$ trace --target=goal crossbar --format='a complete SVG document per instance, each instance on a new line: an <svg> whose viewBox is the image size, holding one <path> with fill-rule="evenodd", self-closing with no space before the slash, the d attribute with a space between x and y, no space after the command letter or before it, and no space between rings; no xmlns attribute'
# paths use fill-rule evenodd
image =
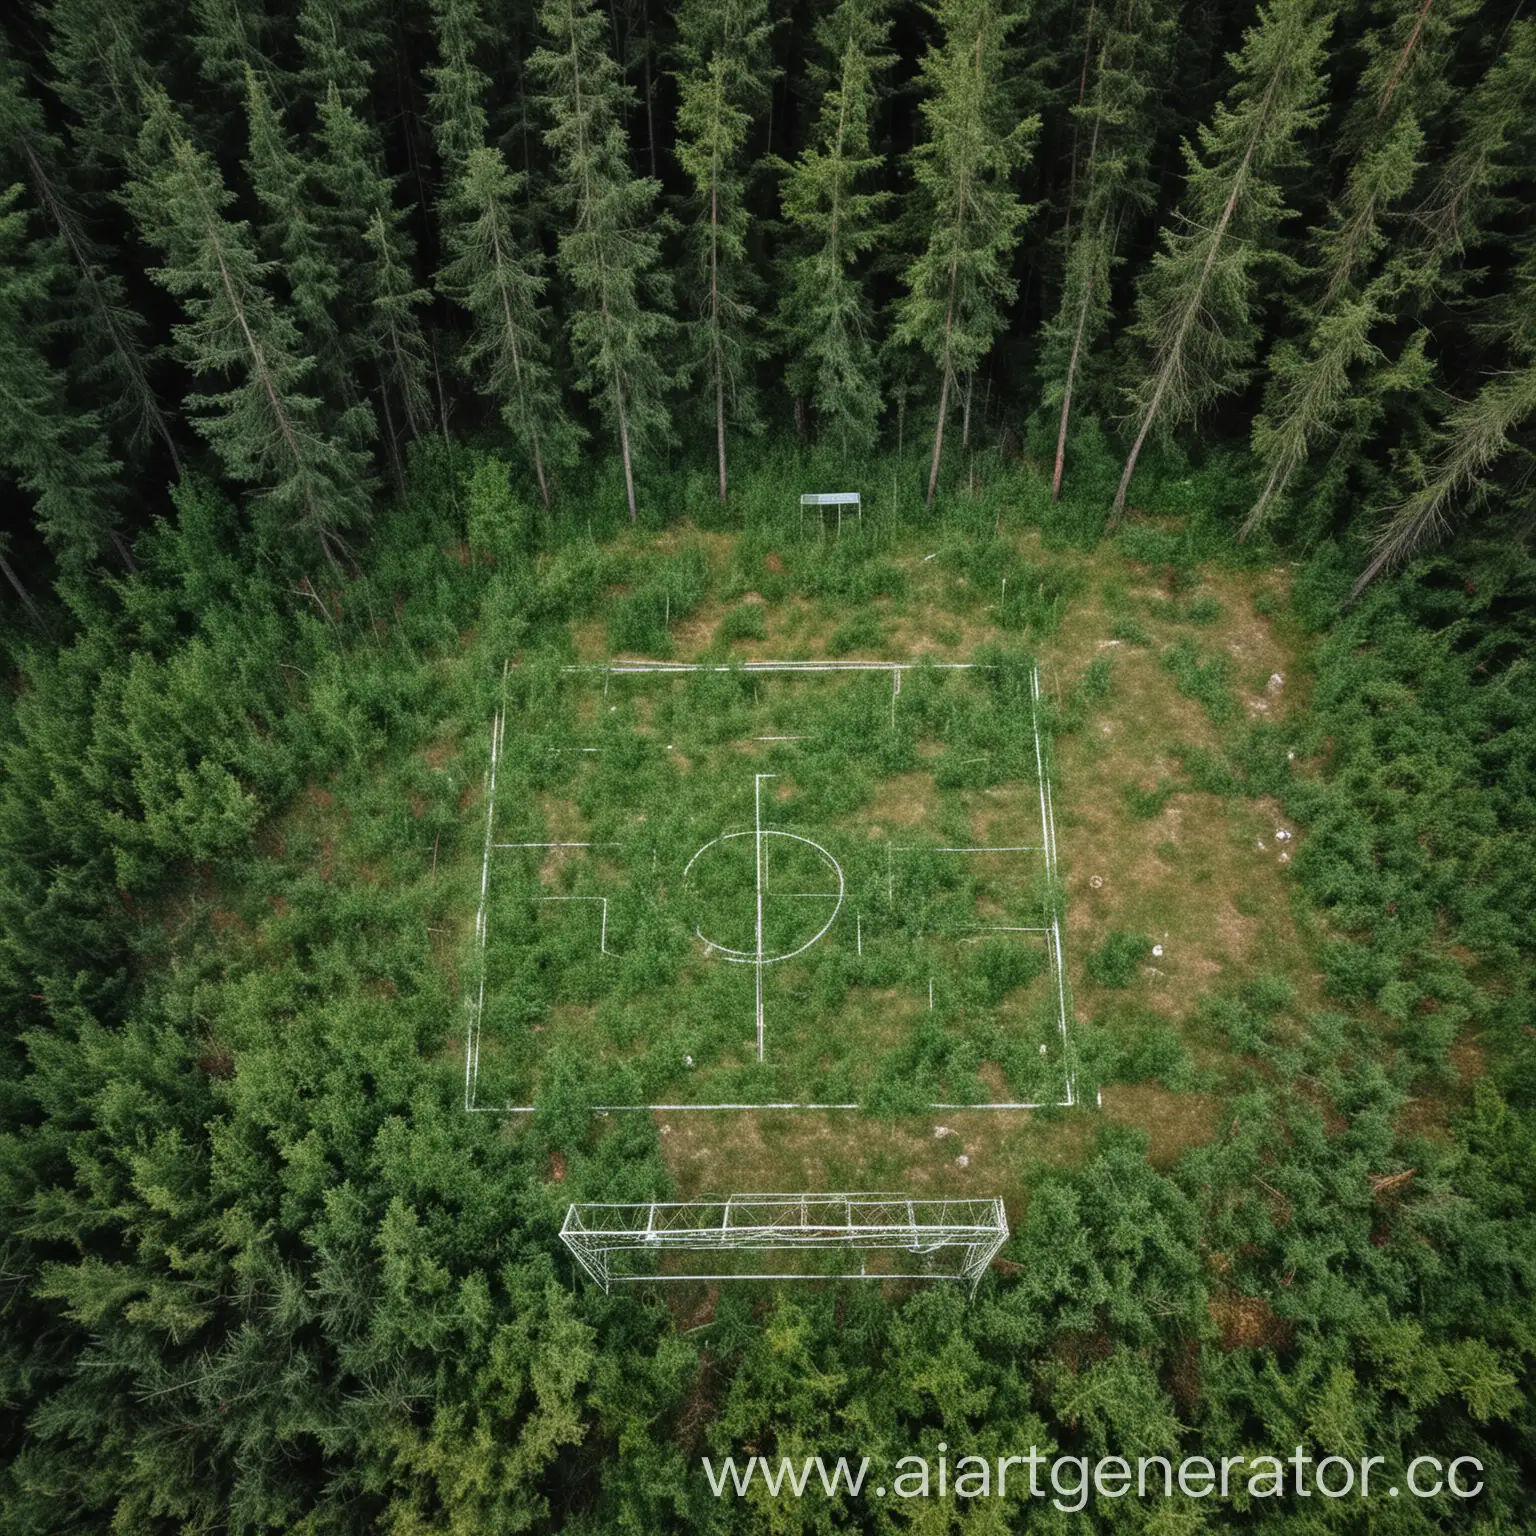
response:
<svg viewBox="0 0 1536 1536"><path fill-rule="evenodd" d="M923 1199L900 1194L803 1194L737 1194L724 1199L682 1202L587 1203L569 1205L561 1231L562 1240L589 1275L606 1289L615 1281L751 1278L831 1278L824 1275L715 1275L616 1272L613 1261L634 1254L753 1252L830 1250L859 1254L904 1252L924 1256L953 1250L959 1266L950 1271L929 1267L916 1274L869 1271L866 1264L841 1278L945 1278L977 1282L1009 1235L1003 1202L997 1198Z"/></svg>

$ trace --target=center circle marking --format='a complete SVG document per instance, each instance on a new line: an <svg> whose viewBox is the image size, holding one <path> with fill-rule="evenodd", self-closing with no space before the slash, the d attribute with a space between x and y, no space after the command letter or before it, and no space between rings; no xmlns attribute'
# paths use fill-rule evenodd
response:
<svg viewBox="0 0 1536 1536"><path fill-rule="evenodd" d="M695 929L697 937L709 948L731 963L750 964L770 964L792 959L805 952L823 937L832 925L842 906L846 888L843 870L831 853L812 839L786 831L764 828L760 832L751 830L723 834L700 847L685 866L683 878L685 885L694 866L705 853L717 846L740 838L780 838L804 844L819 854L836 877L838 887L832 912L812 936L797 948L783 953L758 955L755 951L741 951L722 944L706 936L698 924Z"/></svg>

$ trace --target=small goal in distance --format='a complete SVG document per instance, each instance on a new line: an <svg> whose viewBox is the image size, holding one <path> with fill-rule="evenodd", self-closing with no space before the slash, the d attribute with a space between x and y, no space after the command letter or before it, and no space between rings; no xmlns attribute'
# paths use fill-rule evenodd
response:
<svg viewBox="0 0 1536 1536"><path fill-rule="evenodd" d="M740 1194L723 1199L683 1202L589 1203L569 1205L560 1236L578 1263L606 1292L613 1282L842 1279L950 1279L976 1285L1010 1234L1001 1198L925 1199L890 1193Z"/></svg>

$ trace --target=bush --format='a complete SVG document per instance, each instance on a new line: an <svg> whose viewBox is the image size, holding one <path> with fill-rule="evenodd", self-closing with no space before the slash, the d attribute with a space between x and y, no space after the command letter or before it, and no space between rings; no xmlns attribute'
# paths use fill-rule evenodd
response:
<svg viewBox="0 0 1536 1536"><path fill-rule="evenodd" d="M1203 662L1199 648L1192 639L1185 637L1163 653L1163 665L1174 676L1179 692L1184 696L1201 703L1212 723L1219 726L1227 724L1237 713L1236 702L1229 689L1230 661L1225 655L1219 654Z"/></svg>
<svg viewBox="0 0 1536 1536"><path fill-rule="evenodd" d="M1085 967L1090 978L1101 986L1118 989L1128 987L1149 955L1152 941L1141 935L1113 929L1106 937L1102 944L1086 956Z"/></svg>
<svg viewBox="0 0 1536 1536"><path fill-rule="evenodd" d="M828 653L833 656L844 656L858 650L877 650L885 644L885 635L877 615L871 611L866 610L854 614L834 630L827 643Z"/></svg>
<svg viewBox="0 0 1536 1536"><path fill-rule="evenodd" d="M766 625L764 605L744 602L729 610L717 626L716 639L723 644L738 640L760 640L766 638Z"/></svg>

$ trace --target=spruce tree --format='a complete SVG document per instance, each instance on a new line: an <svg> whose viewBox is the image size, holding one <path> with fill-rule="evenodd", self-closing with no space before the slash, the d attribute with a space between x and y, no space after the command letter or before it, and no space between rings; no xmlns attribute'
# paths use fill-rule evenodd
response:
<svg viewBox="0 0 1536 1536"><path fill-rule="evenodd" d="M884 0L841 0L836 9L816 26L816 39L824 61L817 66L822 90L808 144L792 165L780 161L782 213L790 232L776 326L787 354L787 383L797 401L807 396L819 431L836 441L843 454L873 444L883 403L875 321L868 289L867 255L890 236L885 213L891 194L870 187L883 162L871 145L872 126L880 97L880 78L892 61L885 44L890 28Z"/></svg>
<svg viewBox="0 0 1536 1536"><path fill-rule="evenodd" d="M726 417L751 429L759 424L750 369L762 349L755 333L756 309L746 300L751 278L747 260L744 153L753 111L766 103L773 77L768 54L767 0L686 0L678 14L679 91L676 154L693 187L692 214L685 232L699 282L698 316L684 325L690 363L703 377L712 396L721 501L727 496Z"/></svg>
<svg viewBox="0 0 1536 1536"><path fill-rule="evenodd" d="M117 468L96 415L76 410L67 397L64 378L49 362L43 350L53 328L50 318L51 289L68 275L67 259L58 239L39 236L28 229L28 216L19 205L23 189L19 184L0 192L0 466L12 473L23 490L35 496L36 522L66 570L79 571L95 559L112 531L119 488L115 483Z"/></svg>
<svg viewBox="0 0 1536 1536"><path fill-rule="evenodd" d="M1073 397L1084 366L1111 319L1111 278L1125 225L1156 201L1149 165L1156 140L1156 110L1170 59L1174 19L1166 4L1122 0L1100 12L1091 7L1077 104L1073 108L1073 152L1065 231L1064 278L1059 306L1043 332L1042 371L1047 381L1043 403L1060 407L1051 499L1059 499Z"/></svg>
<svg viewBox="0 0 1536 1536"><path fill-rule="evenodd" d="M1536 246L1527 242L1504 303L1498 307L1498 338L1505 352L1503 368L1483 381L1472 399L1455 403L1443 417L1429 462L1420 465L1416 485L1404 500L1391 509L1372 537L1372 557L1353 588L1352 598L1380 574L1395 567L1444 534L1458 505L1485 492L1487 470L1511 448L1515 431L1536 416Z"/></svg>
<svg viewBox="0 0 1536 1536"><path fill-rule="evenodd" d="M432 0L432 10L440 60L425 71L432 84L429 113L436 148L445 174L451 180L474 151L484 146L489 119L484 105L489 79L475 62L478 50L483 46L489 34L476 0Z"/></svg>
<svg viewBox="0 0 1536 1536"><path fill-rule="evenodd" d="M438 289L469 311L474 327L459 362L485 395L500 404L502 418L534 469L543 505L550 506L549 467L573 460L576 441L574 429L564 414L547 360L547 317L540 302L546 284L539 252L527 250L515 237L510 214L521 178L509 172L499 150L484 145L469 154L445 212L445 243L452 258L438 275Z"/></svg>
<svg viewBox="0 0 1536 1536"><path fill-rule="evenodd" d="M333 88L352 111L363 112L373 78L385 57L390 37L388 23L381 0L301 0L296 24L302 58L298 79L302 94L310 100L322 103Z"/></svg>
<svg viewBox="0 0 1536 1536"><path fill-rule="evenodd" d="M396 480L403 483L402 437L413 441L431 430L432 407L427 382L431 362L419 314L432 295L416 283L412 269L414 247L394 198L394 181L383 171L374 133L345 101L341 88L332 82L319 106L319 155L312 167L313 180L325 197L315 216L336 262L340 280L340 325L352 366L360 376L375 376Z"/></svg>
<svg viewBox="0 0 1536 1536"><path fill-rule="evenodd" d="M104 184L127 165L133 151L142 115L140 101L153 73L148 61L161 8L149 0L52 0L46 11L49 36L48 57L55 75L50 86L71 113L70 141L76 164L91 185Z"/></svg>
<svg viewBox="0 0 1536 1536"><path fill-rule="evenodd" d="M342 289L341 272L333 246L326 240L317 216L316 185L310 169L291 144L268 93L252 70L246 69L245 84L250 149L245 165L254 193L265 214L262 244L284 277L304 351L316 360L313 381L327 401L344 408L356 405L358 395L349 357L334 311Z"/></svg>
<svg viewBox="0 0 1536 1536"><path fill-rule="evenodd" d="M672 436L666 394L670 380L663 358L674 325L665 310L671 289L659 267L662 236L654 209L660 185L653 179L636 177L629 165L621 115L633 98L603 42L606 20L590 0L545 0L540 20L550 42L530 59L530 71L543 90L541 102L550 124L544 141L555 152L554 196L566 219L558 244L558 269L572 292L567 332L578 369L577 385L594 398L619 438L630 517L636 518L633 460L650 445Z"/></svg>
<svg viewBox="0 0 1536 1536"><path fill-rule="evenodd" d="M28 177L39 205L55 229L72 268L73 311L69 323L77 344L69 369L84 387L105 397L104 420L124 436L131 451L141 448L153 434L161 440L178 472L179 458L164 410L149 381L141 340L143 320L128 304L123 279L110 262L109 253L93 240L55 169L64 161L64 147L48 129L38 104L24 88L20 70L0 38L0 141L14 156L8 168Z"/></svg>
<svg viewBox="0 0 1536 1536"><path fill-rule="evenodd" d="M919 198L923 248L903 274L907 293L899 304L898 336L921 347L939 369L939 401L926 500L931 506L937 485L946 417L952 394L962 382L968 388L975 369L990 349L1017 291L1011 260L1030 212L1012 187L1013 178L1029 158L1040 118L1013 118L1006 67L1010 34L1025 20L1021 12L1008 13L1001 0L939 0L931 11L940 29L940 42L928 50L921 65L922 113L928 135L911 156Z"/></svg>
<svg viewBox="0 0 1536 1536"><path fill-rule="evenodd" d="M126 200L145 239L165 252L166 262L150 275L182 303L185 320L173 330L178 355L195 376L223 384L217 392L189 395L196 428L210 442L232 480L255 487L257 506L281 519L286 529L314 537L328 558L337 559L344 531L367 521L370 489L359 412L347 409L327 428L320 400L303 390L315 362L303 349L297 326L268 289L273 265L259 258L247 223L228 219L225 212L232 199L210 157L192 143L163 90L151 92Z"/></svg>
<svg viewBox="0 0 1536 1536"><path fill-rule="evenodd" d="M259 0L190 0L195 24L194 38L200 70L205 80L215 89L221 107L244 98L247 72L253 71L269 84L275 83L275 73L266 49L274 21Z"/></svg>
<svg viewBox="0 0 1536 1536"><path fill-rule="evenodd" d="M1406 274L1402 262L1381 263L1389 241L1382 222L1404 201L1416 183L1423 164L1424 121L1435 116L1447 93L1446 55L1472 0L1445 0L1436 8L1426 8L1417 0L1401 0L1389 24L1366 35L1367 62L1343 136L1357 148L1341 194L1326 223L1312 231L1314 301L1302 337L1277 343L1268 362L1271 379L1264 410L1253 424L1253 448L1265 472L1264 483L1239 535L1243 539L1266 522L1283 502L1288 484L1315 442L1349 420L1355 439L1363 436L1387 392L1423 383L1422 350L1410 347L1392 369L1370 336L1397 309ZM1331 470L1336 480L1343 467L1336 454Z"/></svg>
<svg viewBox="0 0 1536 1536"><path fill-rule="evenodd" d="M1140 423L1114 499L1113 518L1120 517L1139 456L1153 427L1168 432L1244 381L1260 335L1255 314L1258 266L1270 253L1287 213L1280 176L1297 161L1297 138L1319 120L1325 45L1333 17L1314 0L1274 0L1263 6L1231 64L1238 78L1209 125L1200 127L1198 149L1186 142L1187 184L1176 222L1163 230L1162 246L1138 284L1134 333L1150 354L1150 362L1130 393Z"/></svg>

